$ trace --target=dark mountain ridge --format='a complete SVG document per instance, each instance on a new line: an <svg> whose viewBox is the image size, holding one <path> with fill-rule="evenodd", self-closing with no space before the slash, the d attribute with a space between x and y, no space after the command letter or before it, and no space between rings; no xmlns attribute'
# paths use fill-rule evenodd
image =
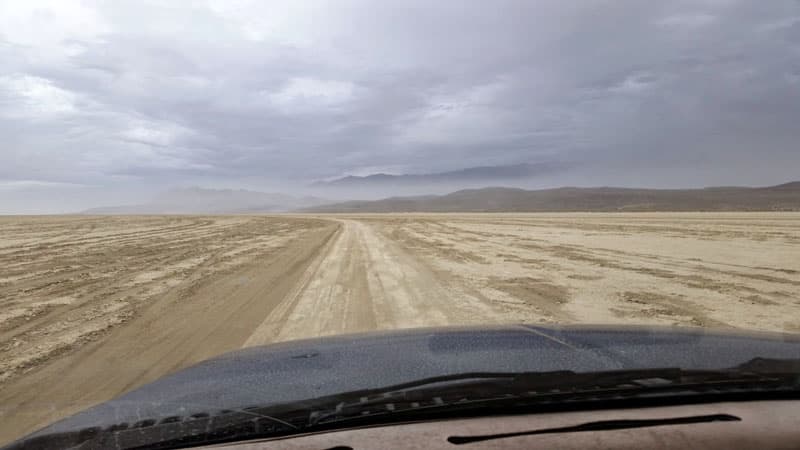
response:
<svg viewBox="0 0 800 450"><path fill-rule="evenodd" d="M800 211L800 182L792 182L779 185L766 187L714 187L695 189L649 189L606 187L589 188L567 187L539 190L527 190L514 188L492 187L477 189L467 189L440 196L396 197L373 201L352 201L308 208L306 211L355 213L366 212L554 212L609 211Z"/></svg>

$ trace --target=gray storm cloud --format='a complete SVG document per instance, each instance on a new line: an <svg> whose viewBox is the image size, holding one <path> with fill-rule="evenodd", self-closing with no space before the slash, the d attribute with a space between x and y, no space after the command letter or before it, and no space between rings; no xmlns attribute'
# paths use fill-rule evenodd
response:
<svg viewBox="0 0 800 450"><path fill-rule="evenodd" d="M577 170L543 180L549 185L580 184L659 186L695 186L725 184L772 184L796 178L800 161L800 3L793 1L503 1L308 1L108 2L56 0L0 3L0 212L60 212L111 202L133 201L164 187L189 184L258 189L286 189L337 176L375 172L426 173L476 166L558 161L574 163Z"/></svg>

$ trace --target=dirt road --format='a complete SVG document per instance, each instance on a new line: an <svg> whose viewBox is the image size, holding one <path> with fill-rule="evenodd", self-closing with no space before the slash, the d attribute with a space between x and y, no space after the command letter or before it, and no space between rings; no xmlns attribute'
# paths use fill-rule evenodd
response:
<svg viewBox="0 0 800 450"><path fill-rule="evenodd" d="M43 425L209 357L243 347L293 339L361 331L425 326L521 322L550 323L622 323L694 326L800 332L800 214L630 214L474 215L396 215L296 217L114 217L9 218L0 220L0 410L0 442L6 442Z"/></svg>
<svg viewBox="0 0 800 450"><path fill-rule="evenodd" d="M502 322L502 316L478 294L438 276L420 261L365 223L353 220L337 220L342 224L338 235L307 271L299 285L269 316L247 341L248 346L301 338L383 329L408 328L414 327Z"/></svg>

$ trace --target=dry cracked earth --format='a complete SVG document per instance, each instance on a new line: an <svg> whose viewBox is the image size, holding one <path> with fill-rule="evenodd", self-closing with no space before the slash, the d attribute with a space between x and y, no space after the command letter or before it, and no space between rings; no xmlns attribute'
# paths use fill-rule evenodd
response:
<svg viewBox="0 0 800 450"><path fill-rule="evenodd" d="M653 213L649 214L457 214L330 216L152 216L100 217L78 216L0 218L0 443L7 442L51 422L207 358L242 347L333 334L426 326L507 323L582 323L668 325L789 332L800 332L800 213Z"/></svg>

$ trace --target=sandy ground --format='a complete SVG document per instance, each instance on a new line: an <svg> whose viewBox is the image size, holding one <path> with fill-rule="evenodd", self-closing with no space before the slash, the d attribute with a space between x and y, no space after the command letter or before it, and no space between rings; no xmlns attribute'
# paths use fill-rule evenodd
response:
<svg viewBox="0 0 800 450"><path fill-rule="evenodd" d="M335 233L339 224L320 220L252 217L141 217L57 218L0 218L0 304L7 317L0 325L0 442L6 442L50 422L113 397L170 372L224 352L240 348L267 315L297 283L300 275ZM51 300L69 296L71 301L60 304Z"/></svg>
<svg viewBox="0 0 800 450"><path fill-rule="evenodd" d="M0 218L0 436L3 443L54 420L117 395L200 360L241 347L300 338L370 330L442 325L522 322L545 323L634 323L799 332L800 328L800 214L699 214L393 215L294 217L64 217Z"/></svg>
<svg viewBox="0 0 800 450"><path fill-rule="evenodd" d="M503 317L529 322L580 323L634 323L793 332L800 332L800 215L794 214L560 214L556 215L424 216L405 218L363 218L383 234L463 288L470 288L488 303L501 310Z"/></svg>

